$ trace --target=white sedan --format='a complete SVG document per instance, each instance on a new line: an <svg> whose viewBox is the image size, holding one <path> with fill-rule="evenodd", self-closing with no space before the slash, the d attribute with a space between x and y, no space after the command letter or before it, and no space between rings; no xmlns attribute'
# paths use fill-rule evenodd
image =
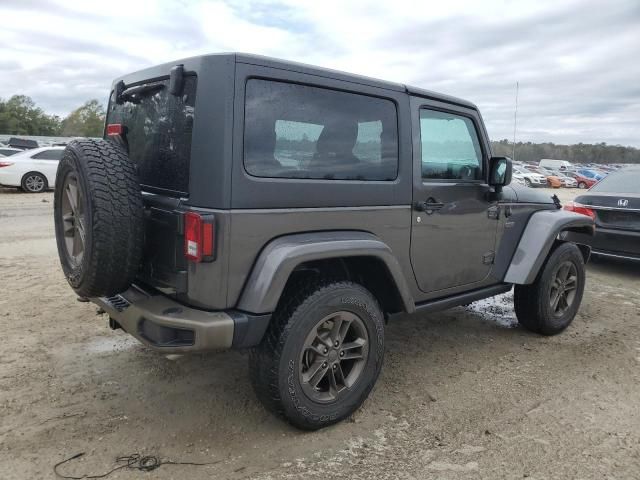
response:
<svg viewBox="0 0 640 480"><path fill-rule="evenodd" d="M0 158L0 185L5 186L19 187L26 192L31 193L39 193L53 186L55 182L56 173L59 161L62 157L64 151L64 147L42 147L21 152L8 157Z"/></svg>

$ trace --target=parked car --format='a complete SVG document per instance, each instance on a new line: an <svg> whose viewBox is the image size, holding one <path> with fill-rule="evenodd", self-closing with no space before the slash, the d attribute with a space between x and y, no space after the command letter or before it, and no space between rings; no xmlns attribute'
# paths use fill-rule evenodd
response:
<svg viewBox="0 0 640 480"><path fill-rule="evenodd" d="M541 159L538 165L540 167L546 168L554 171L571 169L574 165L570 162L565 160L545 159Z"/></svg>
<svg viewBox="0 0 640 480"><path fill-rule="evenodd" d="M585 177L598 181L605 177L606 176L602 173L594 169L588 169L582 168L577 170L577 172Z"/></svg>
<svg viewBox="0 0 640 480"><path fill-rule="evenodd" d="M546 178L548 186L555 188L559 188L563 186L563 184L559 177L557 176L551 171L543 167L538 167L531 170L543 175Z"/></svg>
<svg viewBox="0 0 640 480"><path fill-rule="evenodd" d="M39 146L38 142L34 140L27 139L15 137L11 137L7 143L9 147L17 148L21 150L26 150L38 148Z"/></svg>
<svg viewBox="0 0 640 480"><path fill-rule="evenodd" d="M552 174L558 178L561 182L563 187L568 188L576 188L577 186L577 181L572 177L568 175L566 171L562 172L558 171L552 171Z"/></svg>
<svg viewBox="0 0 640 480"><path fill-rule="evenodd" d="M22 152L23 150L17 148L7 147L0 147L0 154L1 154L6 157Z"/></svg>
<svg viewBox="0 0 640 480"><path fill-rule="evenodd" d="M120 327L146 345L164 354L250 347L249 370L255 392L268 409L303 429L317 429L347 418L362 404L377 380L384 358L385 324L399 314L436 311L514 290L515 313L523 327L544 335L557 334L571 324L582 299L588 248L564 241L566 231L593 231L591 218L562 210L556 197L524 188L510 187L511 161L505 157L489 157L490 145L478 108L470 102L407 86L289 62L237 53L195 57L139 71L116 80L111 88L104 140L75 140L68 145L59 166L54 197L55 232L62 269L72 289L104 308L114 329Z"/></svg>
<svg viewBox="0 0 640 480"><path fill-rule="evenodd" d="M0 185L22 188L25 192L32 193L38 193L44 191L55 184L56 172L58 165L58 161L61 159L64 149L60 147L46 147L22 151L11 156L0 160Z"/></svg>
<svg viewBox="0 0 640 480"><path fill-rule="evenodd" d="M543 175L530 170L524 167L520 166L513 166L513 176L520 181L521 181L528 187L547 187L548 183L546 177Z"/></svg>
<svg viewBox="0 0 640 480"><path fill-rule="evenodd" d="M581 239L592 246L592 252L597 255L629 259L640 260L640 166L634 166L612 173L592 187L588 192L577 197L574 202L564 206L567 210L587 215L595 220L596 227L594 236Z"/></svg>
<svg viewBox="0 0 640 480"><path fill-rule="evenodd" d="M515 172L513 172L512 177L512 183L513 185L517 185L526 186L524 178L522 175Z"/></svg>
<svg viewBox="0 0 640 480"><path fill-rule="evenodd" d="M577 172L568 171L566 175L570 176L576 180L578 188L583 189L590 188L597 183L597 180L585 176Z"/></svg>

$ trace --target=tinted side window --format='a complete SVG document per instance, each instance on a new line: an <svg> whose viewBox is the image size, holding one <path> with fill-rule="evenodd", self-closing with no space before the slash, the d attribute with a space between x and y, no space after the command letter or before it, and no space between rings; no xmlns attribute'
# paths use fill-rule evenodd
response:
<svg viewBox="0 0 640 480"><path fill-rule="evenodd" d="M58 149L52 150L54 149L50 150L47 150L40 152L32 157L35 159L54 160L59 160L62 158L63 152L65 150Z"/></svg>
<svg viewBox="0 0 640 480"><path fill-rule="evenodd" d="M246 90L244 146L244 164L248 173L259 177L340 180L392 180L397 177L398 163L397 119L395 104L389 100L321 88L264 80L252 79L247 82Z"/></svg>
<svg viewBox="0 0 640 480"><path fill-rule="evenodd" d="M426 109L420 109L420 126L422 158L422 178L427 179L442 179L473 180L482 179L482 152L476 130L472 120L466 117L450 113Z"/></svg>

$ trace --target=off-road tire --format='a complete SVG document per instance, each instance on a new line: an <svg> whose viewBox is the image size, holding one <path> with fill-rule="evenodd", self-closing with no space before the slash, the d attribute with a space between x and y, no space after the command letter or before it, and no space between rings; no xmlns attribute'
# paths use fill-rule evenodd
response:
<svg viewBox="0 0 640 480"><path fill-rule="evenodd" d="M143 246L143 206L136 164L128 158L127 152L111 141L82 139L69 143L58 166L54 198L54 211L56 238L61 265L68 282L77 294L82 297L110 296L125 290L130 286L140 265ZM84 216L84 252L80 261L74 263L65 245L62 211L62 198L65 181L70 174L74 175L82 194L81 205Z"/></svg>
<svg viewBox="0 0 640 480"><path fill-rule="evenodd" d="M585 266L582 254L574 243L560 243L550 253L533 284L525 285L516 285L514 289L514 302L515 312L520 325L533 332L545 335L554 335L560 333L571 324L580 306L585 285ZM559 265L569 261L575 266L577 275L577 286L574 299L568 309L559 317L554 316L550 302L551 288L555 272Z"/></svg>
<svg viewBox="0 0 640 480"><path fill-rule="evenodd" d="M251 381L256 395L267 409L300 429L315 430L339 422L357 410L370 393L382 368L384 353L384 318L376 298L362 286L353 282L316 279L307 279L285 293L273 317L261 344L251 351L249 359ZM364 368L357 381L342 397L338 396L332 403L320 403L315 401L304 392L299 379L300 357L306 337L318 322L327 315L337 311L349 311L360 317L366 327L369 340L369 351Z"/></svg>
<svg viewBox="0 0 640 480"><path fill-rule="evenodd" d="M29 172L22 177L21 184L21 188L24 192L29 193L41 193L45 191L49 188L47 178L42 174L38 172L32 171L34 172ZM41 181L41 188L35 189L28 185L28 180L32 177L38 177Z"/></svg>

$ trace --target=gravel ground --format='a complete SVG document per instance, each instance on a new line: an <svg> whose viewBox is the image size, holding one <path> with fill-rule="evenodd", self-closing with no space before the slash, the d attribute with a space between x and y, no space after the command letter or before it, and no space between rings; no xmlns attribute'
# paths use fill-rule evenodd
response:
<svg viewBox="0 0 640 480"><path fill-rule="evenodd" d="M175 461L218 462L207 466L166 465L150 474L120 470L109 478L200 479L426 478L441 479L551 478L640 479L640 331L639 266L601 261L588 265L588 283L584 303L573 325L561 336L542 338L517 327L509 294L438 314L401 318L388 325L384 372L369 400L350 420L316 433L298 432L268 414L255 399L248 382L246 353L236 352L168 358L147 350L121 331L109 331L106 316L98 314L94 305L77 302L59 268L53 233L51 193L32 195L0 190L0 326L5 342L0 351L0 479L54 478L53 464L80 451L87 454L62 468L69 476L104 472L112 466L116 457L137 452ZM565 201L575 192L560 191Z"/></svg>

